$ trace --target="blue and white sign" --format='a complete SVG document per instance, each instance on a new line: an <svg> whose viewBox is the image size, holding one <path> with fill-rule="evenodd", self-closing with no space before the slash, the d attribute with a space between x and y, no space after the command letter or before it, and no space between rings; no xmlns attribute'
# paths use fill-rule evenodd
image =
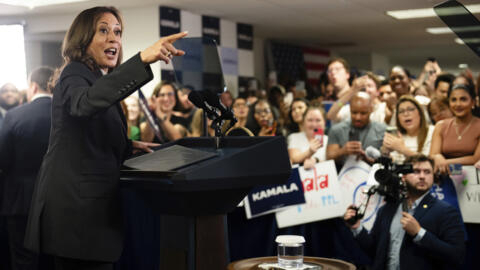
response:
<svg viewBox="0 0 480 270"><path fill-rule="evenodd" d="M305 198L303 193L302 184L299 175L298 168L292 170L291 175L286 184L282 185L268 185L254 188L248 195L245 201L244 199L246 215L248 219L263 215L282 210L285 207L305 203Z"/></svg>

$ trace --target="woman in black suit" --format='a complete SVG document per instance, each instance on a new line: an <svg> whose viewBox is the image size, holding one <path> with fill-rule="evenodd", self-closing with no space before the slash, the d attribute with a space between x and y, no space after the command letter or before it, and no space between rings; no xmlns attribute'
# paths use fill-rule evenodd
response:
<svg viewBox="0 0 480 270"><path fill-rule="evenodd" d="M113 7L96 7L82 11L74 20L64 39L62 50L64 63L54 78L54 85L52 107L52 128L48 150L41 167L34 193L25 243L28 248L54 255L56 269L112 269L122 250L123 240L121 205L119 194L119 169L126 157L135 149L149 151L150 143L130 141L127 137L127 124L119 102L153 78L149 64L162 60L168 63L172 56L179 56L185 54L171 44L187 34L181 33L161 38L157 42L120 65L122 56L122 45L121 40L123 24L118 10Z"/></svg>

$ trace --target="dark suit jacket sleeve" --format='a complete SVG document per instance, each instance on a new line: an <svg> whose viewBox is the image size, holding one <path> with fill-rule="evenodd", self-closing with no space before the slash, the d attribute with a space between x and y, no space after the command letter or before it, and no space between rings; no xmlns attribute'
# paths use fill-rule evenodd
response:
<svg viewBox="0 0 480 270"><path fill-rule="evenodd" d="M11 131L13 127L12 126L11 115L7 114L0 129L0 171L6 172L11 166L12 157L14 149L13 148L13 139Z"/></svg>
<svg viewBox="0 0 480 270"><path fill-rule="evenodd" d="M439 214L443 217L440 224L438 224L439 232L437 236L427 230L426 233L419 243L420 247L427 249L430 255L436 257L440 261L445 261L453 264L454 265L461 265L462 262L465 255L464 231L462 225L462 220L458 211L452 207L448 207L447 210Z"/></svg>
<svg viewBox="0 0 480 270"><path fill-rule="evenodd" d="M84 117L92 116L128 96L140 87L152 79L153 75L149 65L145 65L141 60L139 53L117 67L110 73L96 80L92 77L92 73L85 64L78 63L74 63L65 68L60 78L60 86L63 103L67 105L70 110L69 114L73 116Z"/></svg>
<svg viewBox="0 0 480 270"><path fill-rule="evenodd" d="M381 226L382 218L385 207L379 208L373 227L369 233L364 227L362 230L355 238L361 247L364 252L365 252L373 259L375 256L376 251L379 239L379 236L382 229Z"/></svg>

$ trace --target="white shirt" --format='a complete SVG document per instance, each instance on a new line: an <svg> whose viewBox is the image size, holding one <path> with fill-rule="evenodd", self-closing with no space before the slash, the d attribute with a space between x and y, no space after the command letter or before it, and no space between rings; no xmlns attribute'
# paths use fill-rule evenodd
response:
<svg viewBox="0 0 480 270"><path fill-rule="evenodd" d="M382 103L377 103L374 107L372 112L370 115L370 121L377 122L385 123L385 115L386 103L384 102L380 102ZM351 118L350 105L351 104L345 104L340 110L337 115L339 119L339 121L332 121L332 123L337 123L341 121L349 120Z"/></svg>
<svg viewBox="0 0 480 270"><path fill-rule="evenodd" d="M434 126L430 125L429 124L427 134L421 153L427 156L429 155L431 144L434 128ZM410 150L416 152L417 152L418 148L418 143L417 136L402 135L404 142L405 146ZM403 163L406 158L406 156L396 151L394 151L390 153L391 159L392 157L393 162L398 163Z"/></svg>
<svg viewBox="0 0 480 270"><path fill-rule="evenodd" d="M303 152L308 150L310 146L310 144L307 137L306 136L305 132L297 132L289 135L287 139L288 145L288 149L296 149ZM326 150L328 142L328 136L324 134L323 141L323 146L316 151L312 156L318 158L320 162L321 161L325 161L326 159Z"/></svg>

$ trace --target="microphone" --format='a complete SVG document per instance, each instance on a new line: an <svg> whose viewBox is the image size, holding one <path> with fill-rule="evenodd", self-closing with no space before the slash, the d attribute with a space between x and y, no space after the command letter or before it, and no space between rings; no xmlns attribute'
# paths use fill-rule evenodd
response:
<svg viewBox="0 0 480 270"><path fill-rule="evenodd" d="M208 118L210 118L210 119L218 117L218 114L210 107L208 107L204 98L204 96L197 91L191 91L188 96L188 99L198 108L200 108L204 110L207 114Z"/></svg>
<svg viewBox="0 0 480 270"><path fill-rule="evenodd" d="M221 103L217 94L211 91L205 90L206 91L202 91L204 96L206 100L206 103L215 108L217 108L220 110L221 114L220 118L216 121L228 120L231 120L229 127L230 128L234 126L237 121L237 120L234 115L230 108L227 108Z"/></svg>
<svg viewBox="0 0 480 270"><path fill-rule="evenodd" d="M206 99L206 102L213 107L218 108L221 112L223 120L224 119L228 119L232 120L234 117L234 116L230 109L226 108L219 100L219 97L214 93L210 91L206 90L207 91L203 91Z"/></svg>
<svg viewBox="0 0 480 270"><path fill-rule="evenodd" d="M196 107L201 108L203 109L205 106L203 97L196 91L192 91L188 94L188 98Z"/></svg>
<svg viewBox="0 0 480 270"><path fill-rule="evenodd" d="M381 156L381 152L379 150L372 146L368 146L365 151L366 156L375 160L379 159Z"/></svg>

